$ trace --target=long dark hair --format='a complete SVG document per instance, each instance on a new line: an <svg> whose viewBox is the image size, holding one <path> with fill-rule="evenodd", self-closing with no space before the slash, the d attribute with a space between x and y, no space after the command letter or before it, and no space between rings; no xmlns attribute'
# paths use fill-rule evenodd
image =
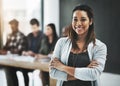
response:
<svg viewBox="0 0 120 86"><path fill-rule="evenodd" d="M94 46L95 44L95 39L96 37L94 31L94 21L89 27L88 32L86 38L85 44L82 50L83 52L85 50L90 42L93 42ZM93 21L94 16L93 18L94 14L93 16L93 11L89 6L85 5L78 5L80 6L76 6L73 10L72 13L73 13L78 10L85 11L87 14L90 21L92 19ZM80 50L76 42L78 40L78 36L76 32L74 31L72 27L71 27L69 31L69 35L68 36L71 40L72 44L72 48L75 50Z"/></svg>
<svg viewBox="0 0 120 86"><path fill-rule="evenodd" d="M56 41L58 38L58 34L57 36L55 24L51 23L46 26L52 27L51 28L53 32L53 41Z"/></svg>

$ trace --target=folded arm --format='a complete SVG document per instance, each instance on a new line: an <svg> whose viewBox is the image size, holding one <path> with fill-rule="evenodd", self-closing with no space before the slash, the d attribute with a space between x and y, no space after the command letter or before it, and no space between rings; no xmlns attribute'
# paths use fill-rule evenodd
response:
<svg viewBox="0 0 120 86"><path fill-rule="evenodd" d="M98 48L94 53L94 60L95 60L100 64L96 66L95 65L95 64L91 66L89 64L88 67L78 68L70 67L65 65L61 62L59 60L59 54L58 57L57 56L56 54L54 57L57 57L57 58L52 59L51 63L50 64L50 68L51 68L50 72L50 76L56 79L60 80L64 80L64 81L68 79L69 80L68 76L69 77L72 79L78 79L86 81L93 81L97 79L97 76L98 78L104 69L104 66L106 61L107 49L105 45L103 45L99 47ZM60 54L60 51L58 50L53 51L56 53L57 51L57 53L59 52Z"/></svg>

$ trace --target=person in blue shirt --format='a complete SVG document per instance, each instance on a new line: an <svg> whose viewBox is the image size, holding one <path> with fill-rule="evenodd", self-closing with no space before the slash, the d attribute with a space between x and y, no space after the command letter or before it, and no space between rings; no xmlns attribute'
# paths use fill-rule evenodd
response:
<svg viewBox="0 0 120 86"><path fill-rule="evenodd" d="M38 53L39 53L40 47L41 49L41 44L42 40L45 40L46 38L42 31L40 31L39 25L40 27L39 22L37 19L33 18L34 19L31 19L30 23L32 30L32 32L28 34L27 39L27 49L25 52L24 50L22 54L25 55L33 56Z"/></svg>
<svg viewBox="0 0 120 86"><path fill-rule="evenodd" d="M46 38L42 31L40 31L39 25L40 27L39 22L37 19L34 18L30 20L30 24L32 29L32 32L28 34L27 38L26 36L27 42L27 49L21 53L23 54L21 55L29 56L33 56L33 57L38 53L40 48L41 48L41 42L46 39ZM32 70L27 70L27 73L30 72L34 71ZM29 83L29 80L28 81Z"/></svg>

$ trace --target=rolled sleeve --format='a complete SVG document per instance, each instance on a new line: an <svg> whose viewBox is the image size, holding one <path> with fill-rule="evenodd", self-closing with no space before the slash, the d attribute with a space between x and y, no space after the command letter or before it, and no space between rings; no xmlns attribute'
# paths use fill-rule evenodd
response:
<svg viewBox="0 0 120 86"><path fill-rule="evenodd" d="M60 80L66 81L67 79L67 73L60 71L54 68L50 69L48 70L50 70L49 73L50 73L50 77L55 79ZM56 57L56 58L60 59L61 55L61 51L62 45L63 43L62 38L58 40L55 46L55 50L54 48L53 54L51 60Z"/></svg>
<svg viewBox="0 0 120 86"><path fill-rule="evenodd" d="M50 72L50 77L58 80L67 81L67 73L60 71L56 69L51 69Z"/></svg>

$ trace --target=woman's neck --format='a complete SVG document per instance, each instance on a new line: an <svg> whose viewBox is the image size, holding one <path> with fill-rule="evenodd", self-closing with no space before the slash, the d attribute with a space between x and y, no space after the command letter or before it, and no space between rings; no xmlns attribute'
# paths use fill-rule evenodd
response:
<svg viewBox="0 0 120 86"><path fill-rule="evenodd" d="M85 34L79 35L78 34L78 38L77 43L81 42L85 42L86 41L87 31Z"/></svg>
<svg viewBox="0 0 120 86"><path fill-rule="evenodd" d="M51 35L49 36L48 37L49 43L52 43L53 41L53 36Z"/></svg>

